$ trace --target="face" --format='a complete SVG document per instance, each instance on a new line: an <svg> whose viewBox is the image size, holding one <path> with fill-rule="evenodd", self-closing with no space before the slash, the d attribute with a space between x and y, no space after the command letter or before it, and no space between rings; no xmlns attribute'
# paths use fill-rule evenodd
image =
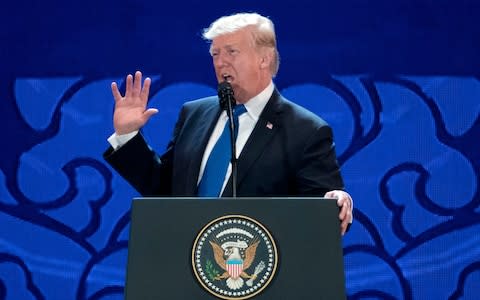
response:
<svg viewBox="0 0 480 300"><path fill-rule="evenodd" d="M233 33L222 35L213 39L211 47L211 52L216 75L218 82L224 81L225 76L233 87L235 98L240 103L244 103L262 91L269 83L271 79L271 75L268 67L269 65L268 56L262 54L262 52L254 46L253 37L249 28L244 28Z"/></svg>

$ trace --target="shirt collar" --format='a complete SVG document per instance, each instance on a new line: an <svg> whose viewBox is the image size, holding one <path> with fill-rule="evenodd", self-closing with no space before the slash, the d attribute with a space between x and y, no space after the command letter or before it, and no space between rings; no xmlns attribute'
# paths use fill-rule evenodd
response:
<svg viewBox="0 0 480 300"><path fill-rule="evenodd" d="M269 85L261 92L257 95L252 98L244 104L248 114L249 115L256 121L257 121L261 113L272 95L274 90L274 86L273 81L270 81Z"/></svg>

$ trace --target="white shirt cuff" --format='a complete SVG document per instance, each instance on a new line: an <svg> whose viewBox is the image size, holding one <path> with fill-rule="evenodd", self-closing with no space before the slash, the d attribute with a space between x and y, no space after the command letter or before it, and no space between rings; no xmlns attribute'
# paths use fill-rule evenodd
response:
<svg viewBox="0 0 480 300"><path fill-rule="evenodd" d="M114 150L116 150L120 148L120 147L124 145L135 136L138 132L139 131L134 131L129 133L121 135L116 135L118 134L114 133L107 139L110 144Z"/></svg>

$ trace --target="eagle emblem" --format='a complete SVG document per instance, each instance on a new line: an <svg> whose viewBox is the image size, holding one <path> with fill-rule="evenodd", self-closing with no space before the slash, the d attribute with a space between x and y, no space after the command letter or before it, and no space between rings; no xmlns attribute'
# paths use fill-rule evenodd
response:
<svg viewBox="0 0 480 300"><path fill-rule="evenodd" d="M235 215L222 217L209 223L198 235L192 251L192 263L196 277L204 288L218 297L224 299L247 299L259 293L269 284L275 273L277 264L277 250L273 238L263 225L248 217Z"/></svg>
<svg viewBox="0 0 480 300"><path fill-rule="evenodd" d="M254 242L253 244L249 245L244 241L237 240L236 242L230 241L223 244L221 246L214 242L210 241L209 242L213 249L215 261L225 272L221 275L214 278L216 280L226 279L226 283L229 288L233 290L241 289L245 281L241 278L252 279L247 283L251 286L254 280L257 276L257 274L248 275L244 270L249 269L255 257L255 254L259 241ZM259 263L265 265L262 261Z"/></svg>

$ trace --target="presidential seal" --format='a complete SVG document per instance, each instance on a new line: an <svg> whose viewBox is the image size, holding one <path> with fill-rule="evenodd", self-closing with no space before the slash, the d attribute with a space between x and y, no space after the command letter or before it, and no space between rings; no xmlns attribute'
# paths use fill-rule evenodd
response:
<svg viewBox="0 0 480 300"><path fill-rule="evenodd" d="M278 257L276 245L271 235L263 225L251 218L239 215L227 215L214 220L205 226L200 232L195 240L192 251L192 263L194 274L202 286L210 293L221 299L248 299L260 293L271 281L277 268Z"/></svg>

